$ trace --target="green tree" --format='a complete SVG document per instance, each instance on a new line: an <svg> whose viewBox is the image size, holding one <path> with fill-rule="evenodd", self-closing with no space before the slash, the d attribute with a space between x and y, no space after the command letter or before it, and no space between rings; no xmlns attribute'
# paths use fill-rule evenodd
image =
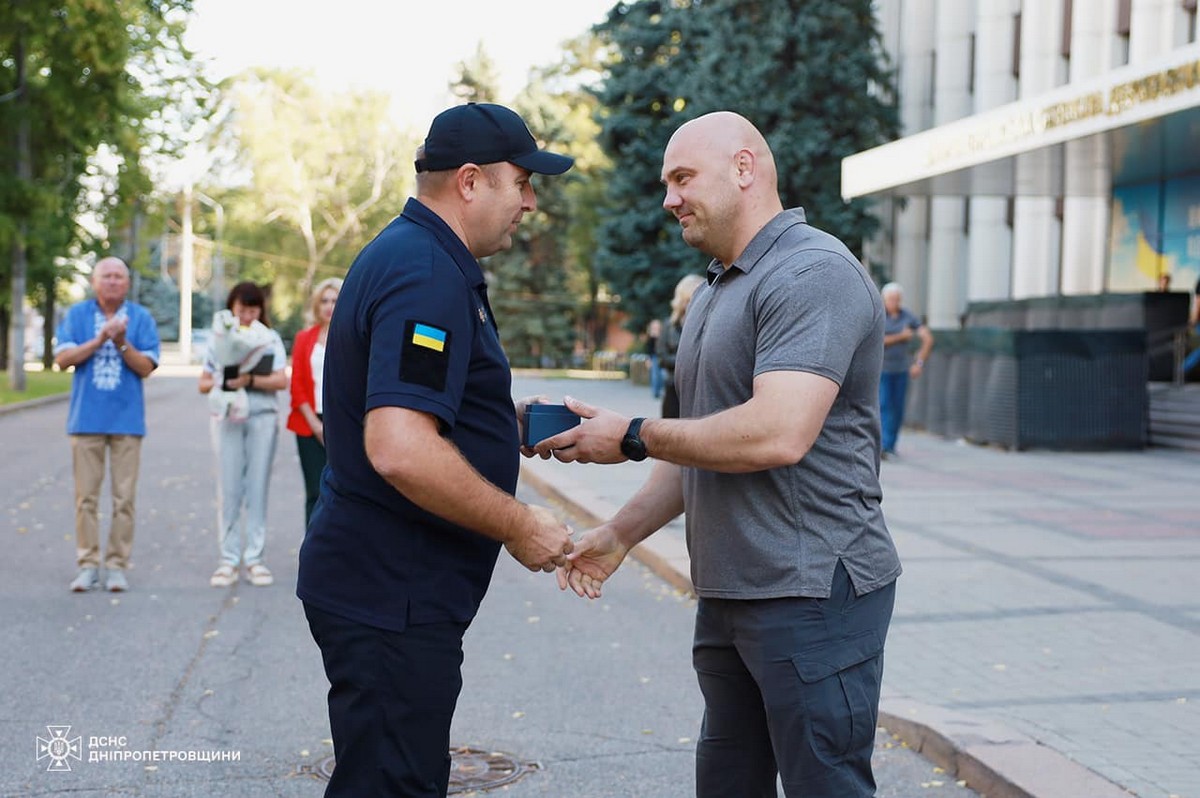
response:
<svg viewBox="0 0 1200 798"><path fill-rule="evenodd" d="M204 186L230 212L226 232L231 270L244 278L268 283L287 276L276 285L275 298L293 307L302 305L316 279L344 274L355 252L388 220L398 213L411 184L411 164L415 143L389 120L387 97L371 92L327 93L317 89L307 73L256 70L233 79L224 91L230 112L216 139L237 154L234 170L250 177L242 186Z"/></svg>
<svg viewBox="0 0 1200 798"><path fill-rule="evenodd" d="M842 158L897 137L900 129L892 87L894 77L889 69L870 0L712 0L703 5L706 38L723 46L702 48L696 68L683 83L681 94L688 102L685 116L694 117L713 110L734 109L756 124L770 143L778 168L780 193L786 207L804 205L809 222L841 238L853 252L861 251L862 243L878 227L866 201L842 202L840 190Z"/></svg>
<svg viewBox="0 0 1200 798"><path fill-rule="evenodd" d="M599 211L595 275L619 296L631 328L641 330L649 319L665 316L674 285L682 274L704 270L705 259L680 241L678 230L661 206L663 196L660 175L663 148L671 133L684 120L685 102L681 96L683 71L695 69L704 37L693 32L701 20L691 9L682 9L667 0L646 0L616 5L595 31L610 56L602 81L594 89L601 107L597 116L600 127L599 141L613 164L606 181L605 195Z"/></svg>
<svg viewBox="0 0 1200 798"><path fill-rule="evenodd" d="M539 209L525 219L514 237L514 246L487 259L489 293L509 359L517 366L561 366L570 364L580 338L587 340L594 282L590 275L594 243L597 176L607 161L595 140L598 129L593 118L597 103L593 96L579 88L577 76L588 67L587 55L594 47L589 38L567 43L561 63L537 70L514 104L539 142L576 159L575 167L562 176L534 177Z"/></svg>
<svg viewBox="0 0 1200 798"><path fill-rule="evenodd" d="M140 160L171 97L182 84L198 85L181 41L182 25L192 0L127 0L100 4L89 0L11 0L0 7L0 132L7 140L0 153L0 269L10 287L5 303L10 307L11 335L4 339L23 347L23 304L31 281L51 321L57 281L64 273L64 257L72 246L87 243L87 235L74 219L86 204L102 224L113 219L122 199L148 188ZM97 166L92 160L103 142L116 166L111 185L101 185L102 201L90 203L81 181ZM24 389L23 352L12 352L16 367L8 369L11 385L18 390Z"/></svg>
<svg viewBox="0 0 1200 798"><path fill-rule="evenodd" d="M567 363L574 347L578 295L571 290L568 238L570 219L566 183L577 178L568 172L566 176L534 177L539 208L524 220L514 236L513 247L486 260L493 308L500 326L506 351L515 366L558 366ZM548 94L542 84L536 84L527 88L515 106L541 141L553 141L556 151L569 152L569 147L563 146L566 114L569 110L561 100Z"/></svg>
<svg viewBox="0 0 1200 798"><path fill-rule="evenodd" d="M601 222L601 271L618 291L638 330L652 316L662 315L679 275L704 269L704 257L682 244L676 222L661 210L660 159L669 136L681 123L713 110L733 110L749 118L765 135L776 158L785 206L803 205L810 221L842 239L856 252L878 225L864 200L844 204L840 197L840 159L893 138L899 130L896 109L871 0L711 0L686 2L644 1L617 6L597 31L611 47L613 60L598 93L607 110L601 140L618 167L611 179Z"/></svg>
<svg viewBox="0 0 1200 798"><path fill-rule="evenodd" d="M469 59L459 62L456 67L456 73L450 84L451 93L465 102L498 103L499 89L499 71L494 61L487 53L482 42L479 42L473 56Z"/></svg>

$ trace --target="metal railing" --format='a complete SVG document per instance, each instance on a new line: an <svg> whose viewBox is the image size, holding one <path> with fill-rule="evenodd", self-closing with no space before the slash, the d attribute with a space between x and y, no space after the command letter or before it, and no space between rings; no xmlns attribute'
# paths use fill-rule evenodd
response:
<svg viewBox="0 0 1200 798"><path fill-rule="evenodd" d="M1183 366L1187 353L1187 343L1191 326L1185 325L1158 331L1147 336L1147 357L1152 357L1168 352L1172 353L1172 384L1176 386L1183 386L1185 382L1185 375Z"/></svg>

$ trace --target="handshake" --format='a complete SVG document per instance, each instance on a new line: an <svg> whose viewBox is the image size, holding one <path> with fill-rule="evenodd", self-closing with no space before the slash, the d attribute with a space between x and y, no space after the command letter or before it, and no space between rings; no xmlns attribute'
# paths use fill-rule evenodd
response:
<svg viewBox="0 0 1200 798"><path fill-rule="evenodd" d="M602 524L576 540L572 540L572 530L545 507L526 506L531 515L520 537L504 541L509 553L531 571L556 572L560 589L571 588L579 597L600 598L601 585L620 565L631 546L625 544L612 522ZM595 429L612 424L597 423L598 417L612 415L569 398L566 406L549 404L543 395L523 399L515 404L521 431L521 453L528 458L539 454L543 459L552 455L563 461L608 462L624 459L618 451L615 458L594 452L591 446L570 443L568 451L555 451L559 437L580 426L581 419L589 419ZM623 431L626 420L617 420L614 425Z"/></svg>
<svg viewBox="0 0 1200 798"><path fill-rule="evenodd" d="M531 571L557 572L557 581L560 589L572 589L578 596L594 599L600 597L602 584L620 565L628 551L610 522L589 531L577 542L572 540L572 530L545 507L527 506L532 516L530 525L519 538L514 537L504 542L509 554Z"/></svg>

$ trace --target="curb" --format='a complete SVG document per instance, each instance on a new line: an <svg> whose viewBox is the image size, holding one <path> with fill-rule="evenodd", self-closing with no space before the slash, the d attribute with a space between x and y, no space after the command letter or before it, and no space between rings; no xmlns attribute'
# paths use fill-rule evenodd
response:
<svg viewBox="0 0 1200 798"><path fill-rule="evenodd" d="M67 400L70 395L70 391L9 404L0 405L0 416L6 415L24 410L48 405Z"/></svg>
<svg viewBox="0 0 1200 798"><path fill-rule="evenodd" d="M1002 725L938 707L921 704L898 695L885 694L880 704L879 723L912 749L987 798L1129 798L1130 793L1055 750ZM577 522L592 527L614 514L618 508L593 496L586 501L573 499L522 463L520 479ZM653 536L631 549L630 554L679 591L694 596L694 588L683 563L687 561L686 551L679 553Z"/></svg>
<svg viewBox="0 0 1200 798"><path fill-rule="evenodd" d="M4 405L0 405L0 416L57 403L69 400L71 393L70 389L60 393ZM168 376L199 376L200 368L199 364L182 364L169 362L160 365L153 373Z"/></svg>
<svg viewBox="0 0 1200 798"><path fill-rule="evenodd" d="M1130 793L1053 749L1002 725L934 706L920 704L896 695L885 695L880 703L879 724L898 736L907 746L965 782L973 790L990 798L1129 798Z"/></svg>

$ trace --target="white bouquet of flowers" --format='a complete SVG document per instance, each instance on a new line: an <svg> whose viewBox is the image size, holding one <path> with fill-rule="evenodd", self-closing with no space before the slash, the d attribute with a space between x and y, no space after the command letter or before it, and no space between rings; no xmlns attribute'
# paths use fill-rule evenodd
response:
<svg viewBox="0 0 1200 798"><path fill-rule="evenodd" d="M249 400L246 389L226 390L224 386L226 377L245 374L253 370L272 347L273 337L268 327L256 320L247 326L241 326L236 316L226 308L215 313L211 327L210 352L213 360L220 370L215 376L222 381L209 392L210 410L215 417L243 422L249 415Z"/></svg>

